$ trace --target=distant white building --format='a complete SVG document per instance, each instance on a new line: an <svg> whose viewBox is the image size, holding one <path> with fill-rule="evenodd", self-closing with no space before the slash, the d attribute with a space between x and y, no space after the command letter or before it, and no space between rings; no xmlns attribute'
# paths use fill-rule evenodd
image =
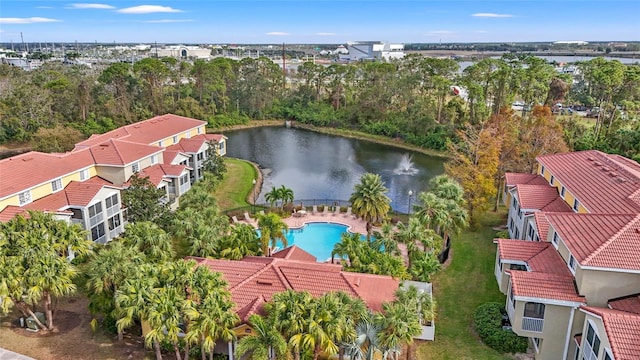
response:
<svg viewBox="0 0 640 360"><path fill-rule="evenodd" d="M404 49L404 44L394 44L375 41L362 41L360 42L348 42L346 47L348 52L347 54L340 54L340 59L343 60L353 61L372 60L383 60L400 59L405 56Z"/></svg>
<svg viewBox="0 0 640 360"><path fill-rule="evenodd" d="M203 48L196 46L177 45L173 45L151 50L154 54L157 50L157 56L160 57L185 58L208 59L211 57L211 49L207 48Z"/></svg>
<svg viewBox="0 0 640 360"><path fill-rule="evenodd" d="M574 45L586 45L589 43L586 41L557 41L553 43L556 44Z"/></svg>

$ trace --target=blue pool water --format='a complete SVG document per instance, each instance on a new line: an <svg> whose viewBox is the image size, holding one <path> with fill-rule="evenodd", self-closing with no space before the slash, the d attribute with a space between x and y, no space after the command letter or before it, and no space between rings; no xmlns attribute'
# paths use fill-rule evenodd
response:
<svg viewBox="0 0 640 360"><path fill-rule="evenodd" d="M304 227L295 229L290 229L287 234L288 246L296 245L317 258L317 261L322 262L331 258L331 253L335 244L339 242L343 233L347 233L347 226L338 224L328 223L307 223ZM283 248L282 244L278 243L279 249Z"/></svg>

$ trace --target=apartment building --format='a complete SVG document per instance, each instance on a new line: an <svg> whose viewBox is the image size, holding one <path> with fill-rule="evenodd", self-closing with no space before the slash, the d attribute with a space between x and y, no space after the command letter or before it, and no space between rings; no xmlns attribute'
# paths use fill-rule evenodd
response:
<svg viewBox="0 0 640 360"><path fill-rule="evenodd" d="M0 221L7 221L19 214L25 214L29 209L53 213L58 219L79 224L88 231L91 239L99 243L105 243L121 234L124 230L126 209L121 207L122 191L128 187L131 176L136 173L147 178L158 188L164 190L166 194L161 201L168 203L173 210L177 207L179 197L189 190L193 182L202 178L202 170L211 143L219 155L226 155L226 136L206 133L206 122L171 114L167 114L122 127L106 133L92 136L88 139L78 143L71 152L49 154L32 151L0 161Z"/></svg>
<svg viewBox="0 0 640 360"><path fill-rule="evenodd" d="M506 174L504 200L509 209L507 224L511 239L495 239L497 245L495 275L501 292L507 295L506 310L513 332L529 338L535 350L536 359L619 360L640 359L640 164L620 156L591 151L539 156L536 174Z"/></svg>

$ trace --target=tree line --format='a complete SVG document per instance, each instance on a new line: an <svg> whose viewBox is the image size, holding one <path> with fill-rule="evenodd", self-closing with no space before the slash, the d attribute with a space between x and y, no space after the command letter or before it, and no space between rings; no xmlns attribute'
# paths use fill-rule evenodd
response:
<svg viewBox="0 0 640 360"><path fill-rule="evenodd" d="M598 148L632 157L640 153L636 142L627 141L638 137L637 119L640 101L640 66L623 64L598 58L577 64L580 73L573 76L559 73L543 59L520 54L507 54L500 58L485 58L460 71L459 63L454 60L410 55L394 62L368 62L322 65L307 61L294 70L287 70L285 78L279 65L265 57L236 60L217 58L211 61L197 60L190 62L167 58L146 58L134 63L114 63L102 69L49 63L29 73L7 65L0 66L0 143L32 141L32 147L45 151L62 151L71 147L78 139L161 114L170 113L206 120L213 127L242 123L252 119L290 119L319 126L332 126L401 139L416 146L447 151L449 142L457 143L459 131L485 122L516 100L532 106L537 104L551 106L558 102L600 108L595 127L587 126L574 118L565 125L569 145L577 149ZM453 95L451 88L455 84L466 91L466 99Z"/></svg>

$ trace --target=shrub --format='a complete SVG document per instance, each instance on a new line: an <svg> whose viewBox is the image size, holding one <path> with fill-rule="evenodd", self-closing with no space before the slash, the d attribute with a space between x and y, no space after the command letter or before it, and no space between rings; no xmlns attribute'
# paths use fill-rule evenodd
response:
<svg viewBox="0 0 640 360"><path fill-rule="evenodd" d="M473 318L474 326L482 341L488 346L502 353L509 353L526 352L528 345L527 337L521 337L516 334L510 329L503 328L502 320L505 313L503 305L499 303L491 302L480 305L476 310Z"/></svg>

